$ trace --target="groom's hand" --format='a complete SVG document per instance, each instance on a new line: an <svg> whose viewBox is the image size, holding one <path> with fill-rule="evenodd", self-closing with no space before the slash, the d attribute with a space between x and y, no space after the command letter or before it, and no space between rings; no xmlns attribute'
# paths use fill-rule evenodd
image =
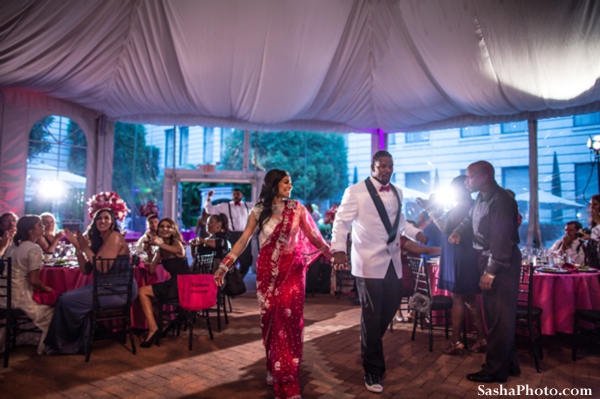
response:
<svg viewBox="0 0 600 399"><path fill-rule="evenodd" d="M333 259L332 263L335 270L347 270L349 269L348 260L345 252L337 252L333 254Z"/></svg>

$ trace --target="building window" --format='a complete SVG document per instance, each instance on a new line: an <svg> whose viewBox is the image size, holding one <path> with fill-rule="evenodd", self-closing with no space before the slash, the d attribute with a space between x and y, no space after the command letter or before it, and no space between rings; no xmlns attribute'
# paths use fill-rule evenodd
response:
<svg viewBox="0 0 600 399"><path fill-rule="evenodd" d="M215 129L211 127L204 127L203 148L203 158L204 164L213 164L214 142Z"/></svg>
<svg viewBox="0 0 600 399"><path fill-rule="evenodd" d="M517 195L526 191L529 191L529 166L517 166L515 167L506 167L502 168L502 186L503 188L512 190Z"/></svg>
<svg viewBox="0 0 600 399"><path fill-rule="evenodd" d="M165 163L164 161L165 168L173 167L172 162L173 164L173 159L174 143L173 143L175 135L175 128L165 129Z"/></svg>
<svg viewBox="0 0 600 399"><path fill-rule="evenodd" d="M411 172L409 173L405 173L405 183L406 187L425 193L429 193L431 184L430 183L430 172Z"/></svg>
<svg viewBox="0 0 600 399"><path fill-rule="evenodd" d="M490 128L488 124L483 126L471 126L463 128L461 128L461 137L464 138L482 136L489 136L490 132Z"/></svg>
<svg viewBox="0 0 600 399"><path fill-rule="evenodd" d="M515 122L505 123L501 125L501 130L502 134L516 133L527 132L528 130L528 126L527 121L521 121L519 122Z"/></svg>
<svg viewBox="0 0 600 399"><path fill-rule="evenodd" d="M417 132L405 133L406 141L406 143L426 142L430 140L430 134L429 130L424 132Z"/></svg>
<svg viewBox="0 0 600 399"><path fill-rule="evenodd" d="M591 162L587 163L575 163L575 201L581 203L590 202L592 196L599 192L600 192L600 188L598 186L598 171L594 163Z"/></svg>
<svg viewBox="0 0 600 399"><path fill-rule="evenodd" d="M595 125L600 124L600 112L595 113L580 115L574 115L573 118L573 125L576 126L582 126Z"/></svg>
<svg viewBox="0 0 600 399"><path fill-rule="evenodd" d="M37 121L30 131L28 143L28 156L25 195L25 214L38 214L49 211L54 214L58 227L83 230L83 223L85 204L87 153L87 140L85 134L75 122L68 118L61 116L48 116Z"/></svg>
<svg viewBox="0 0 600 399"><path fill-rule="evenodd" d="M189 127L179 127L180 136L179 145L179 164L180 166L188 164L188 155L189 133Z"/></svg>

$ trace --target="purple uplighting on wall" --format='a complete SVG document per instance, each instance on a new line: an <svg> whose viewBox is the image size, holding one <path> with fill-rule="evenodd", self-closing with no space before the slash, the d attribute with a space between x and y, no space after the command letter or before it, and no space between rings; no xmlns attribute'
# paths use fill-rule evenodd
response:
<svg viewBox="0 0 600 399"><path fill-rule="evenodd" d="M385 132L381 129L378 128L377 130L379 135L379 148L380 150L384 150L386 149L385 136Z"/></svg>

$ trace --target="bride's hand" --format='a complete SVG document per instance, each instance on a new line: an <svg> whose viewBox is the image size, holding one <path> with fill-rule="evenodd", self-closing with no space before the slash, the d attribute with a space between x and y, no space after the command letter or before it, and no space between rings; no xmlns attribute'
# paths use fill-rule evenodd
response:
<svg viewBox="0 0 600 399"><path fill-rule="evenodd" d="M224 282L224 278L226 273L222 268L219 268L215 271L214 276L214 280L218 287L220 287L222 286Z"/></svg>

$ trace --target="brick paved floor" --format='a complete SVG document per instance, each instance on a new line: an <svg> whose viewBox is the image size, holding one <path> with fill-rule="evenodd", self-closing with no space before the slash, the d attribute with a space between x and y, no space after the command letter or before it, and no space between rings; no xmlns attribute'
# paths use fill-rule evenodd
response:
<svg viewBox="0 0 600 399"><path fill-rule="evenodd" d="M85 363L83 356L36 356L34 346L21 346L11 355L10 368L0 371L0 398L273 398L272 389L265 384L264 352L262 347L256 298L252 292L233 301L234 311L227 326L210 341L202 319L196 324L193 352L187 349L187 331L178 336L169 336L161 341L161 346L148 349L139 348L136 356L118 342L96 342L89 363ZM307 296L305 308L304 356L301 375L301 385L303 398L479 398L478 385L466 380L465 374L479 370L484 358L483 354L465 354L461 357L444 356L440 352L448 343L441 332L434 335L434 353L428 352L426 332L418 332L415 342L410 340L410 325L396 322L394 332L385 334L384 345L388 370L384 380L384 394L378 395L365 391L360 358L359 331L360 309L343 297L338 300L328 295ZM512 378L503 387L510 388L520 384L528 384L530 388L592 388L593 397L600 397L600 361L597 354L582 352L577 362L572 362L569 345L555 338L546 341L542 375L535 372L533 361L525 346L518 351L523 373L520 378ZM486 384L484 388L495 388L499 384Z"/></svg>

